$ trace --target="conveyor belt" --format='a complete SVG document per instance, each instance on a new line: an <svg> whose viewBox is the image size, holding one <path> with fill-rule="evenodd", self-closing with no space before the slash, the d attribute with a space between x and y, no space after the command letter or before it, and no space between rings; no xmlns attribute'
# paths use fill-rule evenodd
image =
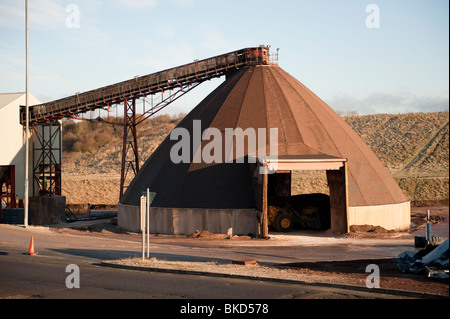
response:
<svg viewBox="0 0 450 319"><path fill-rule="evenodd" d="M105 107L122 102L126 99L137 98L161 92L161 91L221 76L242 67L252 65L268 63L268 47L260 46L261 47L246 48L184 65L121 82L108 86L73 95L68 97L38 105L30 106L29 117L29 123L43 123L56 120L67 117L71 117L76 114ZM20 112L20 120L21 124L25 124L25 107L22 106Z"/></svg>

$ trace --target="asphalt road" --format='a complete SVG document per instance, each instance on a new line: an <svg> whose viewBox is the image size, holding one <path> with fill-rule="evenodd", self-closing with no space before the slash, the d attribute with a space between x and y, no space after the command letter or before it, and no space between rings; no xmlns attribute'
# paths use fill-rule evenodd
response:
<svg viewBox="0 0 450 319"><path fill-rule="evenodd" d="M291 311L298 308L302 301L337 300L347 299L352 302L358 299L372 300L381 299L393 301L401 296L385 295L380 293L309 284L294 284L243 279L214 277L109 268L100 265L103 260L140 256L141 236L129 235L75 232L53 230L37 227L26 228L0 224L0 297L4 300L41 300L46 299L89 300L110 299L118 300L143 299L157 309L165 307L176 312L187 302L195 299L198 305L207 302L217 305L229 300L244 303L263 301L274 307L278 307L277 314ZM207 240L176 240L154 239L151 243L151 254L159 258L194 261L205 260L223 261L229 263L231 259L252 257L264 262L290 262L299 259L304 260L361 258L368 255L376 257L380 255L385 256L387 251L393 255L407 247L408 242L402 239L392 242L391 240L379 242L315 237L303 237L298 243L294 238L286 242L282 239L271 242L259 241L227 241L211 242ZM80 288L69 289L66 285L66 279L72 274L65 269L70 263L79 266ZM37 256L26 255L31 236L34 236ZM302 245L305 240L324 241L324 245L314 246ZM338 306L350 306L345 301ZM334 245L328 246L327 240ZM324 309L334 308L317 306Z"/></svg>
<svg viewBox="0 0 450 319"><path fill-rule="evenodd" d="M393 298L392 296L342 289L309 285L287 284L249 280L211 277L190 275L158 273L134 270L115 269L102 266L92 258L67 254L53 250L41 249L37 256L26 256L23 251L15 247L0 244L0 298L79 299L99 299L112 298L117 299L138 298L153 299L157 298L210 299L258 299L338 299L379 298ZM74 274L70 271L66 273L66 267L70 264L76 264L79 268L79 288L67 288L66 279Z"/></svg>
<svg viewBox="0 0 450 319"><path fill-rule="evenodd" d="M68 303L63 309L64 313L77 313L93 315L95 311L104 317L106 313L116 315L115 311L120 309L132 314L140 313L139 309L164 313L166 318L183 318L187 316L181 312L188 309L200 311L206 310L202 306L215 307L214 313L190 314L191 317L228 318L278 318L285 314L290 316L304 307L313 308L319 313L348 309L355 301L360 300L365 303L383 299L388 303L399 302L399 296L316 285L293 284L242 279L201 276L111 268L99 265L103 260L130 257L139 255L140 241L138 236L94 235L75 235L52 232L44 229L34 228L29 229L0 225L0 300L1 309L12 309L33 314L54 310L54 299ZM269 249L292 256L292 250L283 251L283 247L253 247L214 248L201 243L193 246L175 245L171 242L163 242L159 244L153 243L152 248L162 255L200 259L205 257L208 251L216 258L217 253L222 252L222 258L240 257L251 253L263 258L268 258ZM72 264L78 265L80 288L68 288L65 281L75 273L66 272L66 267ZM35 238L37 256L26 255L31 235ZM242 308L228 308L228 311L241 311L247 309L246 313L225 313L227 305ZM267 313L261 313L265 304L269 309ZM250 309L255 312L259 306L260 313L249 314ZM371 307L372 312L383 307ZM113 301L106 304L101 299Z"/></svg>

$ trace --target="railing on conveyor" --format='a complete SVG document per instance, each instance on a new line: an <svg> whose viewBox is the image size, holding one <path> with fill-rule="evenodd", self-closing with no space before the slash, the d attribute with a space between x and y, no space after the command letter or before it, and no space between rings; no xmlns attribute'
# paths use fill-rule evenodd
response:
<svg viewBox="0 0 450 319"><path fill-rule="evenodd" d="M268 63L269 47L263 46L258 47L246 48L184 65L121 82L108 86L100 88L42 104L30 106L29 111L29 123L39 123L57 120L66 117L71 117L75 114L82 113L122 102L126 99L137 98L144 96L158 93L165 90L223 75L238 68L251 65ZM26 122L25 106L21 106L20 115L20 121L22 125Z"/></svg>

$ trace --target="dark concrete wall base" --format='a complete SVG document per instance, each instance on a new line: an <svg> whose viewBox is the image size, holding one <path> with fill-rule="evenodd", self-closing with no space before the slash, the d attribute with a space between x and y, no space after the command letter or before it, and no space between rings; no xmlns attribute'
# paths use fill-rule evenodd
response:
<svg viewBox="0 0 450 319"><path fill-rule="evenodd" d="M30 213L29 222L30 225L46 225L57 224L65 221L65 208L66 196L39 196L37 197L33 197L29 199L29 215Z"/></svg>

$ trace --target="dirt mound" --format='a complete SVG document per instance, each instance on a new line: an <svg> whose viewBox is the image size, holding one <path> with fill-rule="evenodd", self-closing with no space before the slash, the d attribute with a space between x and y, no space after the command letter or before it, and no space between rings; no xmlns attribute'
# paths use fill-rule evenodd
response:
<svg viewBox="0 0 450 319"><path fill-rule="evenodd" d="M435 112L433 113L380 114L357 116L345 116L346 121L372 149L394 176L404 192L412 202L412 207L435 206L448 206L448 112ZM107 145L99 146L94 151L76 152L71 146L85 139L90 143L99 142L88 138L93 136L104 135L105 126L101 124L67 121L63 123L63 138L62 195L66 197L66 204L98 204L117 205L119 197L120 173L120 161L122 148L120 131L117 126ZM145 121L139 126L138 141L141 165L146 161L175 126L182 120L183 116L173 117L163 115ZM312 171L307 173L294 172L292 179L292 194L315 193L328 193L328 187L325 172ZM410 163L407 170L398 171ZM393 128L386 131L386 124ZM116 121L123 122L119 117Z"/></svg>
<svg viewBox="0 0 450 319"><path fill-rule="evenodd" d="M398 230L388 230L380 226L368 225L352 225L351 224L349 233L345 234L344 236L348 238L379 238L396 236L399 232Z"/></svg>
<svg viewBox="0 0 450 319"><path fill-rule="evenodd" d="M197 238L218 239L234 239L245 240L249 240L253 239L253 237L244 235L232 235L212 233L211 232L202 230L203 231L197 230L194 233L186 237L193 238Z"/></svg>
<svg viewBox="0 0 450 319"><path fill-rule="evenodd" d="M189 237L196 238L201 238L220 239L224 239L229 238L229 236L225 234L214 234L208 231L201 231L197 230Z"/></svg>
<svg viewBox="0 0 450 319"><path fill-rule="evenodd" d="M434 207L449 206L449 198L445 199L437 200L426 200L412 201L411 204L412 207Z"/></svg>
<svg viewBox="0 0 450 319"><path fill-rule="evenodd" d="M388 230L380 226L366 225L353 225L351 226L350 227L350 232L361 232L378 234L391 233L395 232L392 230Z"/></svg>

